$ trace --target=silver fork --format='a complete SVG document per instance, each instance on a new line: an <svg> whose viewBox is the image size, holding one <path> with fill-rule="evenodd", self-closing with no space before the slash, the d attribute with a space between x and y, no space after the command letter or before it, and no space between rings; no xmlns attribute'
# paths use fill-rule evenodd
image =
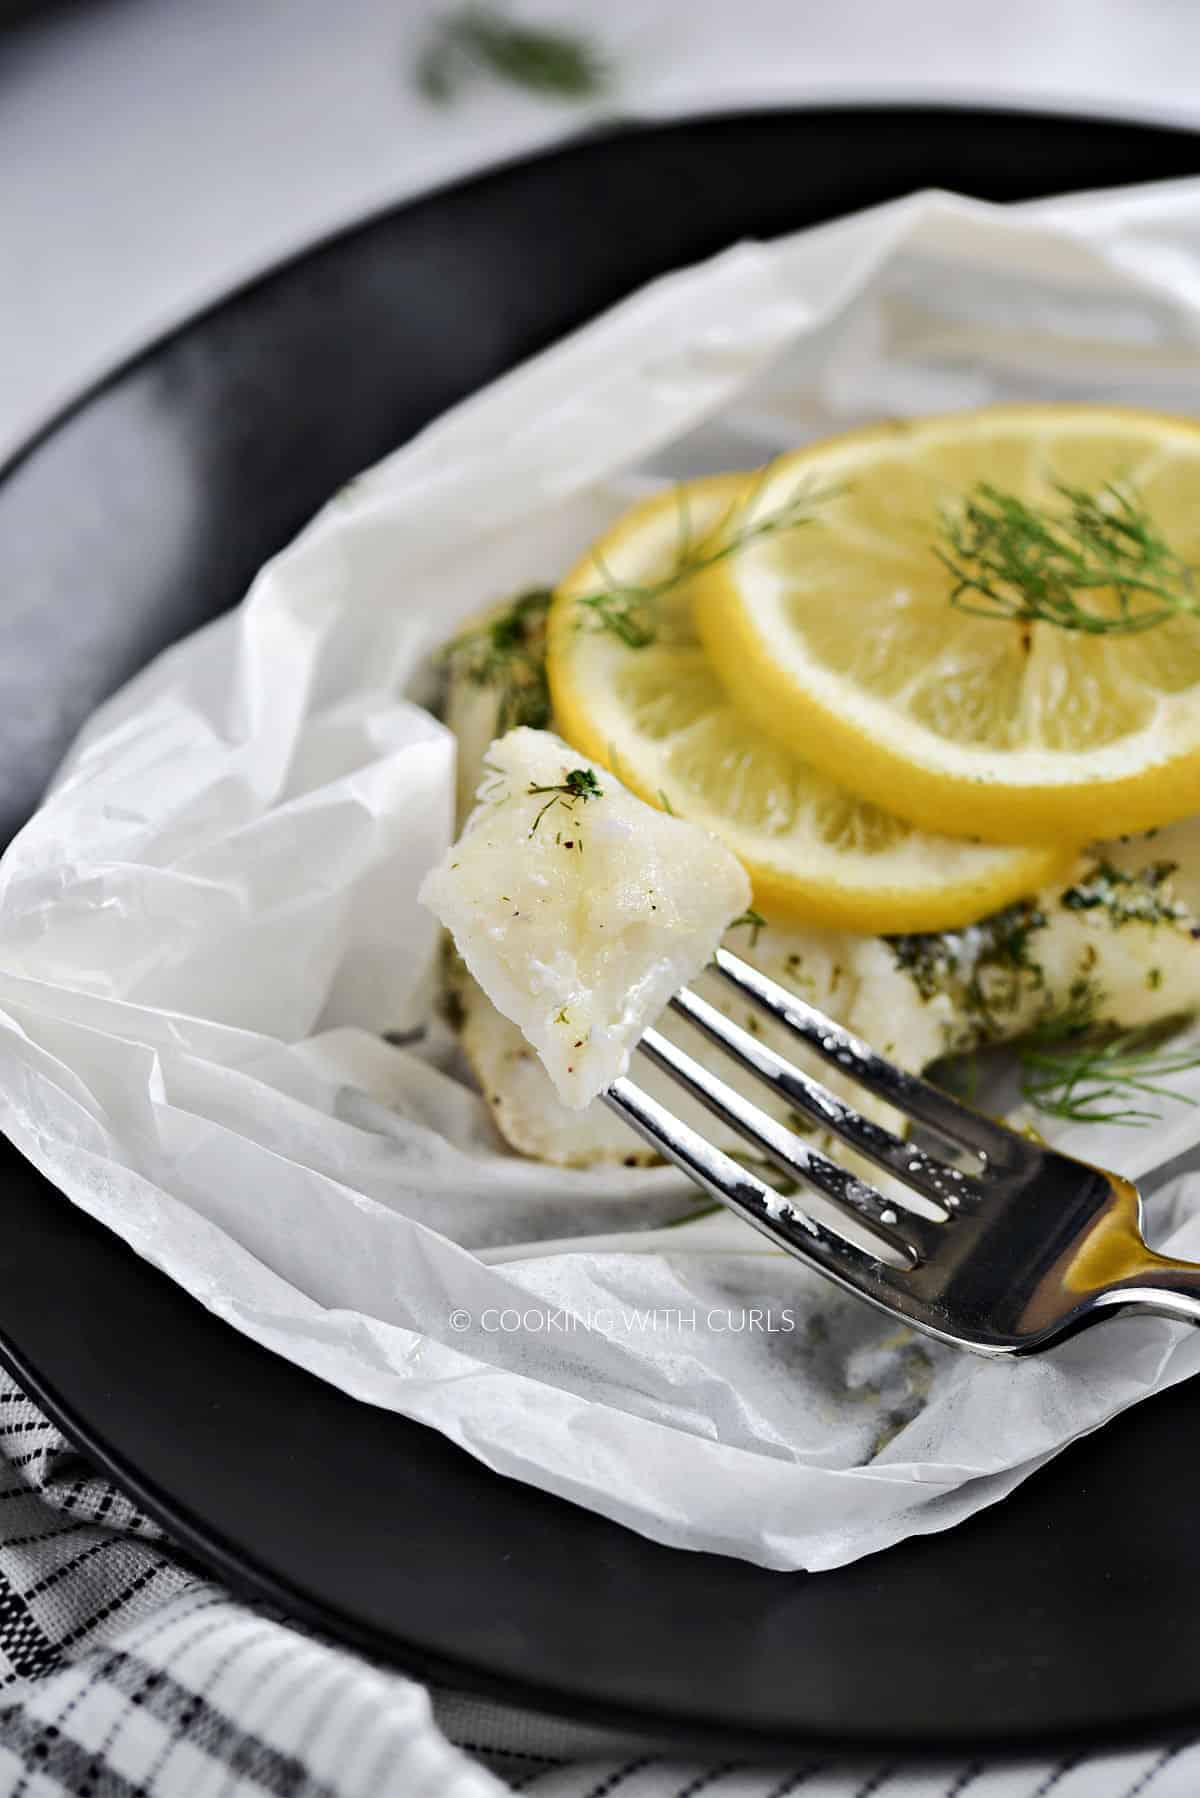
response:
<svg viewBox="0 0 1200 1798"><path fill-rule="evenodd" d="M889 1173L922 1202L916 1210L833 1162L653 1029L645 1032L638 1049L770 1162L823 1197L821 1220L708 1142L628 1078L620 1078L605 1099L639 1134L729 1208L799 1259L915 1329L953 1345L989 1356L1032 1354L1119 1310L1150 1312L1200 1324L1200 1265L1157 1256L1142 1239L1140 1194L1131 1182L1026 1139L891 1063L806 1002L726 950L717 950L714 968L734 988L827 1062L977 1164L971 1172L901 1138L855 1109L685 987L672 1000L673 1009L793 1108Z"/></svg>

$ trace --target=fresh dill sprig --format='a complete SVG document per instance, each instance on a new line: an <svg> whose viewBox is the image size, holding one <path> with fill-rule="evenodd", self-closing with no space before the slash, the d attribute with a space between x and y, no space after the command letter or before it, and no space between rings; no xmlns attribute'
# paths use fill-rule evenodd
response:
<svg viewBox="0 0 1200 1798"><path fill-rule="evenodd" d="M499 736L520 725L543 729L550 722L551 706L545 659L545 625L553 593L547 588L532 588L518 595L499 616L454 638L441 652L443 660L456 664L473 684L495 688L499 694L495 734Z"/></svg>
<svg viewBox="0 0 1200 1798"><path fill-rule="evenodd" d="M953 578L950 604L975 616L1026 623L1042 622L1092 635L1133 635L1183 615L1200 615L1194 570L1167 542L1132 489L1112 480L1094 492L1063 482L1051 483L1060 503L1039 508L988 482L977 482L959 506L942 508L940 524L945 546L933 551ZM1108 596L1097 604L1092 595Z"/></svg>
<svg viewBox="0 0 1200 1798"><path fill-rule="evenodd" d="M1137 1103L1139 1098L1157 1098L1195 1106L1198 1100L1162 1084L1169 1076L1200 1068L1200 1044L1173 1048L1169 1045L1180 1020L1107 1033L1095 1033L1085 1021L1072 1035L1069 1019L1048 1019L1018 1047L1022 1097L1042 1113L1065 1121L1141 1126L1161 1121L1161 1110Z"/></svg>
<svg viewBox="0 0 1200 1798"><path fill-rule="evenodd" d="M595 550L592 558L602 577L603 586L577 597L577 603L589 612L597 627L611 631L629 648L642 649L654 642L657 632L657 608L660 601L683 583L719 563L738 554L749 543L780 535L812 521L816 506L840 489L819 489L805 479L777 506L756 515L756 508L771 469L769 464L760 474L747 496L736 502L709 528L696 536L687 485L677 487L678 523L675 556L666 574L646 584L623 580Z"/></svg>
<svg viewBox="0 0 1200 1798"><path fill-rule="evenodd" d="M530 795L550 794L551 796L539 810L530 828L529 835L533 836L547 812L557 805L573 810L580 801L602 798L603 791L593 770L580 768L569 771L562 783L540 785L531 781L526 791Z"/></svg>
<svg viewBox="0 0 1200 1798"><path fill-rule="evenodd" d="M727 930L732 930L741 927L748 927L751 931L749 942L751 949L756 946L760 932L766 925L767 921L756 909L748 908L745 912L735 919L727 926Z"/></svg>
<svg viewBox="0 0 1200 1798"><path fill-rule="evenodd" d="M459 6L439 19L415 62L414 77L417 88L430 100L442 106L453 101L466 83L480 73L539 94L578 102L602 94L611 83L611 65L590 37L562 26L525 24L511 19L497 6L477 3Z"/></svg>

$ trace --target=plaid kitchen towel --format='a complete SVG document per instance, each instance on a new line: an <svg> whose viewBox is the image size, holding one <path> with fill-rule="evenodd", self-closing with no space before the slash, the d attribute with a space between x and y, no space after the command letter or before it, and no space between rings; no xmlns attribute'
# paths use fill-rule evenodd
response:
<svg viewBox="0 0 1200 1798"><path fill-rule="evenodd" d="M486 1798L512 1791L554 1798L902 1798L1193 1798L1200 1792L1200 1745L1041 1765L966 1766L922 1772L881 1764L850 1770L809 1763L771 1769L732 1762L687 1764L651 1746L453 1693L436 1693L299 1629L271 1608L245 1604L203 1577L132 1502L93 1470L13 1383L0 1378L0 1798L303 1798Z"/></svg>

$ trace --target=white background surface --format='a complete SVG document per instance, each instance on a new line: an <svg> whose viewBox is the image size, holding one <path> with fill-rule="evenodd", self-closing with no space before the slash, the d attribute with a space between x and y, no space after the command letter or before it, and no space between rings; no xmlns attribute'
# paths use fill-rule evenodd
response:
<svg viewBox="0 0 1200 1798"><path fill-rule="evenodd" d="M495 158L538 147L608 111L649 116L744 105L873 98L1005 101L1200 123L1200 7L1191 0L846 0L817 5L810 0L513 0L516 15L585 24L607 49L620 76L603 108L546 103L481 83L446 110L415 95L408 70L438 6L423 0L94 0L0 37L0 454L113 361L232 284L334 226Z"/></svg>

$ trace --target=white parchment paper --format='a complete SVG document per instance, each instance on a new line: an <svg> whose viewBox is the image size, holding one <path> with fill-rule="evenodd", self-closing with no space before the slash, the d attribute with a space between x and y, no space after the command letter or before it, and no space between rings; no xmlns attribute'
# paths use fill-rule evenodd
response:
<svg viewBox="0 0 1200 1798"><path fill-rule="evenodd" d="M1200 414L1200 183L1000 209L928 193L767 246L745 245L652 287L464 405L338 495L230 615L163 655L90 721L40 811L0 862L0 1126L50 1179L233 1326L360 1398L427 1422L497 1469L581 1502L661 1540L786 1568L836 1566L912 1534L943 1529L1002 1495L1071 1439L1200 1366L1200 1334L1157 1320L1118 1321L1029 1364L984 1363L904 1337L724 1216L685 1223L695 1199L670 1170L563 1172L506 1155L436 1032L398 1049L378 1033L417 1030L427 1021L436 936L414 893L450 833L454 745L419 703L428 652L469 609L559 572L642 482L750 463L809 436L883 416L1018 398L1117 400ZM1200 1111L1177 1102L1154 1131L1069 1127L1062 1143L1137 1177L1185 1158L1200 1139ZM1172 1253L1200 1257L1200 1175L1183 1174L1151 1201L1152 1236Z"/></svg>

